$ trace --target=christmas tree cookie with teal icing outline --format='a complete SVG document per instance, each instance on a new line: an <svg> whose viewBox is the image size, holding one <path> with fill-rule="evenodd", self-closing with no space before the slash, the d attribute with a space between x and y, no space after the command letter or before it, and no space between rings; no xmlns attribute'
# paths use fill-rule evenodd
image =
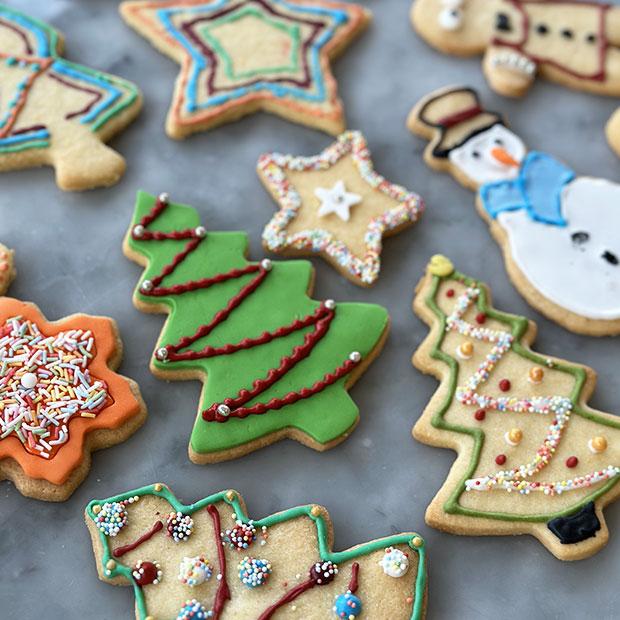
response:
<svg viewBox="0 0 620 620"><path fill-rule="evenodd" d="M134 304L142 311L169 313L150 363L152 373L165 380L201 379L204 385L189 447L190 459L201 464L234 458L288 437L322 452L347 438L360 419L358 408L347 392L379 352L388 333L389 319L386 309L373 304L342 302L328 299L321 302L310 298L314 275L312 265L306 261L246 260L248 242L246 233L209 231L194 208L170 202L166 193L156 197L140 191L134 216L123 246L126 256L146 267L134 294Z"/></svg>
<svg viewBox="0 0 620 620"><path fill-rule="evenodd" d="M141 95L136 86L121 78L92 69L61 58L63 38L54 28L0 3L0 82L2 86L2 97L0 101L0 171L48 165L55 167L57 185L63 190L81 190L115 184L125 171L124 158L103 143L130 124L141 108Z"/></svg>
<svg viewBox="0 0 620 620"><path fill-rule="evenodd" d="M327 0L133 0L120 3L120 12L125 21L159 50L181 65L166 123L166 134L177 139L230 122L260 110L336 135L345 129L343 106L338 96L336 81L329 65L370 22L371 13L357 4Z"/></svg>
<svg viewBox="0 0 620 620"><path fill-rule="evenodd" d="M476 206L502 250L505 264L510 279L529 304L553 321L574 332L593 336L620 335L620 234L620 185L605 179L579 176L566 164L547 153L528 150L517 133L508 128L502 115L484 108L476 91L470 87L452 86L433 92L421 99L411 111L407 123L411 131L430 141L424 153L425 162L433 169L449 173L462 184L476 192Z"/></svg>
<svg viewBox="0 0 620 620"><path fill-rule="evenodd" d="M87 505L85 518L91 537L100 579L107 583L133 586L136 620L171 618L178 620L224 620L236 618L255 618L259 620L303 618L307 620L385 618L392 620L422 620L425 616L427 586L425 541L416 533L397 534L358 545L345 551L333 551L333 527L326 509L318 505L299 506L256 520L250 518L240 494L232 490L219 492L189 505L182 504L165 485L158 483L102 500L93 500Z"/></svg>
<svg viewBox="0 0 620 620"><path fill-rule="evenodd" d="M456 534L477 535L532 534L560 560L577 560L593 555L606 544L609 534L603 514L604 507L620 497L620 417L594 410L586 404L595 387L596 374L588 367L534 352L530 347L536 335L536 325L528 319L498 311L493 307L487 286L458 272L447 258L437 255L431 259L426 274L416 288L414 311L432 329L413 357L415 367L438 378L442 382L414 427L413 436L426 444L453 449L459 454L443 486L425 512L428 525Z"/></svg>

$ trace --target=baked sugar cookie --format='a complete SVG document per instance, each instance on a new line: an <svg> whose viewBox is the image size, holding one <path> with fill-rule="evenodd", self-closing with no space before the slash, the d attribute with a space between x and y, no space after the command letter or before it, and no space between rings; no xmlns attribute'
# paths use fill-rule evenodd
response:
<svg viewBox="0 0 620 620"><path fill-rule="evenodd" d="M0 295L4 295L15 276L15 271L13 257L13 252L7 247L0 243Z"/></svg>
<svg viewBox="0 0 620 620"><path fill-rule="evenodd" d="M0 171L47 165L55 167L57 185L63 190L81 190L115 184L125 171L125 161L118 153L103 143L131 122L141 108L141 96L137 88L126 80L62 59L63 38L53 27L0 4L0 82L3 88L0 103Z"/></svg>
<svg viewBox="0 0 620 620"><path fill-rule="evenodd" d="M427 583L424 540L416 533L398 534L356 546L346 551L332 552L333 528L327 511L319 505L300 506L257 520L250 519L242 499L235 491L220 492L189 505L182 504L164 484L155 484L103 500L94 500L87 505L85 519L92 538L100 580L117 585L132 585L135 597L135 617L139 620L150 618L210 619L256 618L260 620L291 618L320 619L389 618L393 620L421 620L425 615Z"/></svg>
<svg viewBox="0 0 620 620"><path fill-rule="evenodd" d="M77 314L50 323L35 305L6 297L0 297L0 480L9 478L23 495L49 501L62 501L68 498L86 476L90 467L91 452L120 443L136 431L146 419L146 409L136 383L114 372L122 357L122 344L114 321L108 318Z"/></svg>
<svg viewBox="0 0 620 620"><path fill-rule="evenodd" d="M409 115L408 126L415 133L430 140L424 159L431 168L450 173L465 186L477 190L477 207L480 214L489 224L491 232L502 248L507 269L512 282L531 305L543 314L571 331L596 336L620 334L620 186L607 180L578 176L563 163L544 153L527 150L521 139L505 125L501 116L483 108L476 92L470 88L452 87L431 94L422 100Z"/></svg>
<svg viewBox="0 0 620 620"><path fill-rule="evenodd" d="M370 13L356 4L324 0L175 0L165 1L134 0L121 3L120 11L124 20L162 52L182 65L166 124L169 137L180 139L190 134L230 122L260 110L271 112L289 120L335 134L342 132L345 126L342 104L337 94L337 85L330 68L330 61L347 47L351 40L364 30L370 20Z"/></svg>
<svg viewBox="0 0 620 620"><path fill-rule="evenodd" d="M523 96L539 75L549 80L577 90L616 97L620 95L620 6L588 0L414 0L411 13L412 21L418 33L432 46L446 53L462 56L484 54L483 69L490 86L498 93L508 96ZM607 135L611 146L620 156L620 112L616 112L607 127Z"/></svg>
<svg viewBox="0 0 620 620"><path fill-rule="evenodd" d="M434 374L442 383L412 430L415 438L430 445L454 449L459 454L444 484L425 513L428 525L456 534L481 535L532 534L560 560L574 560L591 556L605 545L609 536L602 509L620 495L620 418L590 408L587 403L597 380L592 368L533 352L530 347L536 335L536 325L525 318L501 312L492 307L489 290L481 283L454 270L452 263L443 256L434 256L416 290L414 310L432 329L413 357L413 364L424 373Z"/></svg>
<svg viewBox="0 0 620 620"><path fill-rule="evenodd" d="M278 205L279 210L263 231L263 246L268 250L290 256L320 254L351 281L362 286L372 285L378 278L383 237L395 234L416 222L423 211L424 203L420 197L404 188L389 182L374 170L366 141L360 132L349 131L342 134L336 141L317 156L305 157L268 153L261 156L258 163L259 177Z"/></svg>
<svg viewBox="0 0 620 620"><path fill-rule="evenodd" d="M371 304L312 300L313 269L307 261L272 262L268 259L253 263L246 259L247 235L241 232L212 232L202 225L195 209L170 202L166 194L157 198L141 192L138 196L134 218L123 245L127 257L147 267L134 294L134 304L143 311L169 313L151 362L152 373L166 380L201 379L204 384L188 452L195 463L206 463L235 458L289 436L316 450L327 450L347 438L359 421L359 410L347 392L379 352L388 333L389 319L385 308Z"/></svg>

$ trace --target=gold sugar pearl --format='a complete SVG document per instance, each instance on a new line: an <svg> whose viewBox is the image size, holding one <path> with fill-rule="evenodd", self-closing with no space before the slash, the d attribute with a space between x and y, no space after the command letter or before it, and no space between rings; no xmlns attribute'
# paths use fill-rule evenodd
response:
<svg viewBox="0 0 620 620"><path fill-rule="evenodd" d="M158 492L162 491L163 487L164 486L160 483L156 483L154 486L154 490L157 492Z"/></svg>
<svg viewBox="0 0 620 620"><path fill-rule="evenodd" d="M532 383L541 383L544 377L544 371L542 367L538 366L535 366L530 369L529 374L529 378Z"/></svg>
<svg viewBox="0 0 620 620"><path fill-rule="evenodd" d="M588 443L589 449L594 453L600 453L605 451L608 447L608 443L605 437L601 436L596 436L591 439Z"/></svg>
<svg viewBox="0 0 620 620"><path fill-rule="evenodd" d="M514 445L518 444L522 441L523 437L523 433L519 428L514 428L509 431L506 435L507 442Z"/></svg>
<svg viewBox="0 0 620 620"><path fill-rule="evenodd" d="M316 505L314 505L311 510L311 512L312 516L317 517L318 517L322 514L322 510L320 506Z"/></svg>
<svg viewBox="0 0 620 620"><path fill-rule="evenodd" d="M116 563L114 560L110 559L111 560L108 560L105 566L106 566L106 569L111 570L112 570L116 568Z"/></svg>
<svg viewBox="0 0 620 620"><path fill-rule="evenodd" d="M93 514L98 514L101 510L102 509L100 505L94 505L92 509Z"/></svg>
<svg viewBox="0 0 620 620"><path fill-rule="evenodd" d="M417 536L416 536L412 539L411 543L414 547L418 548L422 546L423 544L423 540L421 537Z"/></svg>
<svg viewBox="0 0 620 620"><path fill-rule="evenodd" d="M470 356L473 354L474 348L474 344L469 341L467 341L461 344L461 352L465 355Z"/></svg>
<svg viewBox="0 0 620 620"><path fill-rule="evenodd" d="M232 501L235 499L236 495L236 494L233 490L229 490L226 494L226 499L227 497L228 501Z"/></svg>

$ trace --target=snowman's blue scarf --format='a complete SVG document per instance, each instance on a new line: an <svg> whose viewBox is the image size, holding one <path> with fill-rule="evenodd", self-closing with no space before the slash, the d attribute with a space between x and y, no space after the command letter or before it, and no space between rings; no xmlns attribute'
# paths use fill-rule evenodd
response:
<svg viewBox="0 0 620 620"><path fill-rule="evenodd" d="M479 193L484 209L494 220L501 212L525 209L532 220L558 226L566 226L566 222L562 216L561 209L561 193L564 187L575 178L575 173L564 165L548 155L540 152L530 152L523 161L517 178L513 180L495 182L486 184L480 188Z"/></svg>

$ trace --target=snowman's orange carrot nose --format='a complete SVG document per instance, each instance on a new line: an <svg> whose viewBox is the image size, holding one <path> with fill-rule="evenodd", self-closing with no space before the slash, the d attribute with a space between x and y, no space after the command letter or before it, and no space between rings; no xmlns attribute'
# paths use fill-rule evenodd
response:
<svg viewBox="0 0 620 620"><path fill-rule="evenodd" d="M505 149L497 147L490 150L492 156L499 162L505 165L510 166L519 166L519 162L514 159Z"/></svg>

